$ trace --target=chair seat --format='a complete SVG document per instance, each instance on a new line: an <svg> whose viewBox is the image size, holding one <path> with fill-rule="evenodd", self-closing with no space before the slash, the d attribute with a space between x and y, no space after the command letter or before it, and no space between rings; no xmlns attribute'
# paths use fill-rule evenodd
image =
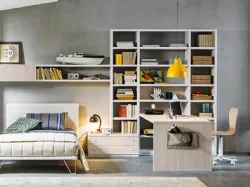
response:
<svg viewBox="0 0 250 187"><path fill-rule="evenodd" d="M213 131L212 134L214 136L227 136L232 135L236 132L235 131L234 129L230 129L227 131Z"/></svg>

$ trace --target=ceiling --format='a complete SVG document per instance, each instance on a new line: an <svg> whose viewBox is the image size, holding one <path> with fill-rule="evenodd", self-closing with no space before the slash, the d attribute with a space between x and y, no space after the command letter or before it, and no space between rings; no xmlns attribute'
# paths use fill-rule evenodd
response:
<svg viewBox="0 0 250 187"><path fill-rule="evenodd" d="M1 0L0 6L0 10L4 10L18 8L29 6L31 6L41 4L49 3L53 2L57 2L59 0Z"/></svg>

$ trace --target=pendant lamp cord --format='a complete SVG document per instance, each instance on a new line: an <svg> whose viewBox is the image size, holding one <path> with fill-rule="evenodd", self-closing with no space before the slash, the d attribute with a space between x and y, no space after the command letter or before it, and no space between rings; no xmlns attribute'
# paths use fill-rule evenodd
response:
<svg viewBox="0 0 250 187"><path fill-rule="evenodd" d="M179 1L177 0L177 54L176 58L180 57L179 56Z"/></svg>

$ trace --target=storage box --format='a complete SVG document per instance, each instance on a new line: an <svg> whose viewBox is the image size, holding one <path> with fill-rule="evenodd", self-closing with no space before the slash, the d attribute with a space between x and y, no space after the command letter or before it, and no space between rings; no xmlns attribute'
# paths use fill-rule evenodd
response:
<svg viewBox="0 0 250 187"><path fill-rule="evenodd" d="M212 118L213 117L213 113L199 113L199 115L197 116L204 118Z"/></svg>
<svg viewBox="0 0 250 187"><path fill-rule="evenodd" d="M198 47L214 47L215 42L215 38L213 34L199 34L197 38L198 42Z"/></svg>
<svg viewBox="0 0 250 187"><path fill-rule="evenodd" d="M211 80L192 80L192 84L211 84Z"/></svg>
<svg viewBox="0 0 250 187"><path fill-rule="evenodd" d="M213 63L213 61L202 61L198 60L200 61L196 60L192 62L192 64L197 65L212 65Z"/></svg>
<svg viewBox="0 0 250 187"><path fill-rule="evenodd" d="M192 80L211 80L211 75L192 75Z"/></svg>
<svg viewBox="0 0 250 187"><path fill-rule="evenodd" d="M192 96L192 100L212 100L212 96Z"/></svg>
<svg viewBox="0 0 250 187"><path fill-rule="evenodd" d="M194 61L213 61L213 57L211 56L193 56L192 59Z"/></svg>

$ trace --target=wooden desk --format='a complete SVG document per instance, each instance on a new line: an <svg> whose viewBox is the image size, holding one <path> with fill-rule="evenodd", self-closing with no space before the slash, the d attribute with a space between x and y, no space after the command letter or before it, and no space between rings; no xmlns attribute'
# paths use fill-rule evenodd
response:
<svg viewBox="0 0 250 187"><path fill-rule="evenodd" d="M196 117L192 118L185 117L185 118L180 117L172 120L166 117L168 115L149 115L141 114L140 116L145 119L153 123L154 132L153 143L154 154L153 163L153 170L156 171L212 171L212 122L208 121L208 120ZM187 131L193 131L200 132L200 147L195 150L167 149L167 134L169 130L173 124L177 124L180 127Z"/></svg>

